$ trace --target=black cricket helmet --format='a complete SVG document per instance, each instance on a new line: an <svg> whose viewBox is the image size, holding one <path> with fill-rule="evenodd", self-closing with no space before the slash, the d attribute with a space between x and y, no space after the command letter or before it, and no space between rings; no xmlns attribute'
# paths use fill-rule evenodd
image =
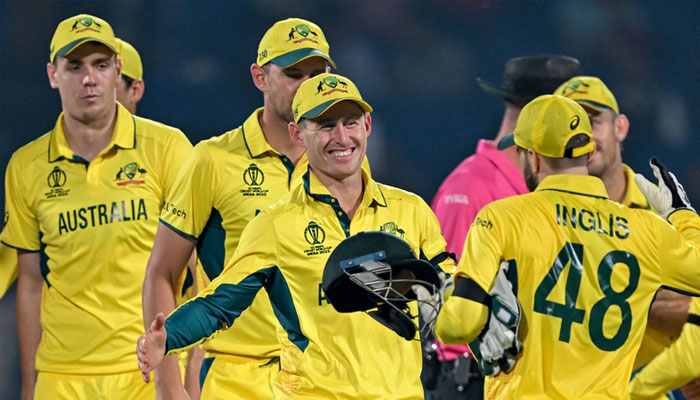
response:
<svg viewBox="0 0 700 400"><path fill-rule="evenodd" d="M424 286L432 295L440 289L441 281L437 271L428 261L417 258L408 242L393 234L380 231L366 231L346 238L335 248L328 259L323 273L322 286L326 296L337 311L343 313L366 311L380 322L408 340L415 339L416 325L407 303L417 299L411 286L418 284Z"/></svg>

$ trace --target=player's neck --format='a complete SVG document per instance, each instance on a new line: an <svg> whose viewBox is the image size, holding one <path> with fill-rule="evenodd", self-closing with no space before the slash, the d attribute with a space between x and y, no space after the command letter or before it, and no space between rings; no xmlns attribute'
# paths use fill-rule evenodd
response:
<svg viewBox="0 0 700 400"><path fill-rule="evenodd" d="M333 178L311 168L321 182L328 190L332 196L338 200L340 206L351 221L362 200L364 189L364 185L361 170L351 176L340 180Z"/></svg>
<svg viewBox="0 0 700 400"><path fill-rule="evenodd" d="M304 148L296 145L292 142L289 133L287 122L275 116L270 112L263 111L259 118L260 125L267 142L274 150L286 156L296 165L304 152Z"/></svg>
<svg viewBox="0 0 700 400"><path fill-rule="evenodd" d="M108 146L112 138L116 121L116 106L103 117L89 122L76 118L68 113L63 113L63 128L68 145L75 154L88 161L92 160L103 150Z"/></svg>
<svg viewBox="0 0 700 400"><path fill-rule="evenodd" d="M621 203L625 197L627 189L627 180L621 162L616 164L607 170L601 178L605 184L606 190L610 199Z"/></svg>

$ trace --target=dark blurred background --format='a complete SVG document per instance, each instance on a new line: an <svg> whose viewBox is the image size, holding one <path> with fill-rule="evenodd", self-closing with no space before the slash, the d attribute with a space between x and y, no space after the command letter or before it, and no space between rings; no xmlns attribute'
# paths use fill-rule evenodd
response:
<svg viewBox="0 0 700 400"><path fill-rule="evenodd" d="M80 13L89 13L106 19L118 35L135 46L143 60L146 91L137 114L183 129L193 143L237 127L263 100L252 83L248 67L254 62L259 39L275 21L296 16L316 22L325 31L338 72L351 78L374 109L369 159L376 180L418 193L429 203L442 180L462 159L474 152L478 138L493 138L498 131L504 103L483 93L474 81L477 76L500 84L506 59L519 55L563 54L579 58L584 74L599 76L609 86L631 123L623 158L634 170L649 172L646 162L652 154L660 157L685 185L691 200L700 201L700 166L695 151L700 146L698 106L700 102L699 1L526 1L468 0L401 1L397 0L295 1L67 1L0 0L0 131L3 139L0 148L0 165L4 169L14 150L51 129L61 111L58 93L50 88L46 74L50 40L59 21ZM0 302L0 342L4 352L0 360L0 399L18 399L19 371L13 288Z"/></svg>

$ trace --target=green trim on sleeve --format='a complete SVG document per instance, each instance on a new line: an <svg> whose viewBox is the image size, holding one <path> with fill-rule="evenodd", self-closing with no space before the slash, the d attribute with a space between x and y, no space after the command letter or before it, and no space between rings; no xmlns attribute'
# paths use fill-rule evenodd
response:
<svg viewBox="0 0 700 400"><path fill-rule="evenodd" d="M159 218L159 222L166 226L180 235L193 240L197 240L197 237L182 231L165 221L161 218Z"/></svg>

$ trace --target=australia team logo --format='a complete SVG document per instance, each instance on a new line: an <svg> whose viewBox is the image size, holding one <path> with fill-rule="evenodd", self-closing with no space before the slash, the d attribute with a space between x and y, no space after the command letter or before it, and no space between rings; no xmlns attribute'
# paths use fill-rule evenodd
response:
<svg viewBox="0 0 700 400"><path fill-rule="evenodd" d="M91 17L82 17L75 21L70 32L75 31L78 33L88 30L91 30L99 33L102 27L102 25L96 21ZM94 24L94 29L93 27Z"/></svg>
<svg viewBox="0 0 700 400"><path fill-rule="evenodd" d="M65 196L69 193L70 189L64 189L64 185L66 185L67 181L67 177L66 172L62 170L59 166L55 166L49 173L47 177L47 184L50 190L44 194L47 199Z"/></svg>
<svg viewBox="0 0 700 400"><path fill-rule="evenodd" d="M335 76L331 75L323 78L319 82L317 89L317 95L323 92L322 96L330 95L332 93L337 92L348 93L347 87L347 83L340 80Z"/></svg>
<svg viewBox="0 0 700 400"><path fill-rule="evenodd" d="M580 79L575 79L562 88L560 95L567 97L575 93L584 94L588 93L587 89L590 85L587 84Z"/></svg>
<svg viewBox="0 0 700 400"><path fill-rule="evenodd" d="M143 168L136 162L132 162L125 165L119 169L114 180L117 181L117 186L125 186L131 184L145 184L145 177L147 170Z"/></svg>
<svg viewBox="0 0 700 400"><path fill-rule="evenodd" d="M311 246L303 251L308 256L310 256L330 253L331 246L324 246L323 244L326 238L326 234L324 229L314 221L310 221L304 230L304 237L306 242Z"/></svg>
<svg viewBox="0 0 700 400"><path fill-rule="evenodd" d="M314 43L318 43L317 38L318 38L318 34L310 29L309 25L303 24L299 24L298 26L292 27L288 36L288 41L293 41L294 44L300 43L305 41L309 41ZM312 38L308 37L310 33L314 37Z"/></svg>
<svg viewBox="0 0 700 400"><path fill-rule="evenodd" d="M252 162L249 167L244 171L243 176L244 182L249 186L261 186L265 179L263 171L259 168Z"/></svg>
<svg viewBox="0 0 700 400"><path fill-rule="evenodd" d="M379 230L385 232L391 233L398 236L402 238L404 238L405 232L403 229L399 228L397 224L394 222L388 222L380 226Z"/></svg>

